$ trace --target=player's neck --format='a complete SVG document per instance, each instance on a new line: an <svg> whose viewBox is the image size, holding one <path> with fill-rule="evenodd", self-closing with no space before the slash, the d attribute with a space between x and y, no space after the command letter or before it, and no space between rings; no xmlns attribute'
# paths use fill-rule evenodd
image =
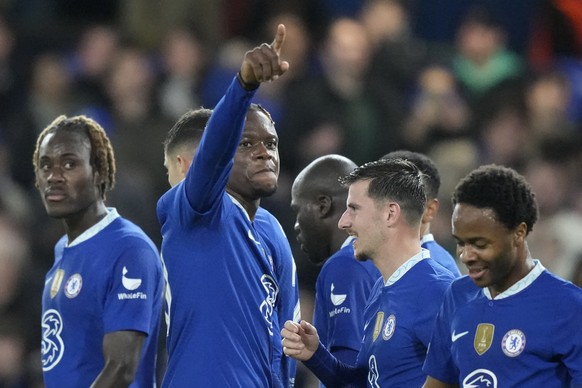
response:
<svg viewBox="0 0 582 388"><path fill-rule="evenodd" d="M508 289L527 276L535 266L533 259L530 254L529 250L525 247L525 251L519 254L522 256L518 259L518 263L509 274L504 281L500 283L500 286L494 287L489 286L489 290L493 298L504 292Z"/></svg>
<svg viewBox="0 0 582 388"><path fill-rule="evenodd" d="M97 223L107 215L107 209L103 201L97 201L82 211L78 213L69 216L63 219L66 233L69 241L74 241L78 236Z"/></svg>
<svg viewBox="0 0 582 388"><path fill-rule="evenodd" d="M248 215L251 221L254 221L255 216L258 209L260 205L260 198L253 200L248 200L239 194L227 188L227 193L231 196L244 208Z"/></svg>
<svg viewBox="0 0 582 388"><path fill-rule="evenodd" d="M421 252L420 240L414 236L407 238L403 236L393 236L394 240L384 245L385 249L383 251L378 257L373 259L373 262L380 271L385 281L390 278L399 267L411 258Z"/></svg>

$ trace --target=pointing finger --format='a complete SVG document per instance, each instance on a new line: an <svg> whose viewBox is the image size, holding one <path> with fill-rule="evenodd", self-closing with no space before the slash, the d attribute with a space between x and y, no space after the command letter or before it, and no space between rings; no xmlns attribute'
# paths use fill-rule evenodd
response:
<svg viewBox="0 0 582 388"><path fill-rule="evenodd" d="M272 44L271 45L276 52L279 53L284 43L286 35L286 29L284 25L283 24L279 24L277 28L277 32L274 40Z"/></svg>

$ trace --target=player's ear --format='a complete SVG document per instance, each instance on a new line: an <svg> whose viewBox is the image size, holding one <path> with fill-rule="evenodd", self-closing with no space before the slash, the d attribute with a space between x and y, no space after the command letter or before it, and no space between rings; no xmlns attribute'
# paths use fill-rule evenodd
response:
<svg viewBox="0 0 582 388"><path fill-rule="evenodd" d="M401 209L399 204L395 202L389 202L384 205L382 209L386 223L390 225L395 223L394 222L401 216Z"/></svg>
<svg viewBox="0 0 582 388"><path fill-rule="evenodd" d="M332 209L332 200L330 196L326 195L319 195L317 199L317 201L319 213L321 217L325 217L330 214L330 213Z"/></svg>
<svg viewBox="0 0 582 388"><path fill-rule="evenodd" d="M527 226L525 222L522 222L515 228L513 233L514 235L514 241L515 245L523 245L527 236Z"/></svg>
<svg viewBox="0 0 582 388"><path fill-rule="evenodd" d="M179 165L179 169L182 175L185 176L193 160L179 155L176 156L176 161Z"/></svg>
<svg viewBox="0 0 582 388"><path fill-rule="evenodd" d="M105 183L101 175L98 171L94 171L93 178L93 180L94 188L95 186L100 194L101 198L105 199Z"/></svg>
<svg viewBox="0 0 582 388"><path fill-rule="evenodd" d="M432 221L436 216L437 215L440 204L439 200L435 198L428 200L427 203L425 210L422 217L422 223L425 224L432 222Z"/></svg>

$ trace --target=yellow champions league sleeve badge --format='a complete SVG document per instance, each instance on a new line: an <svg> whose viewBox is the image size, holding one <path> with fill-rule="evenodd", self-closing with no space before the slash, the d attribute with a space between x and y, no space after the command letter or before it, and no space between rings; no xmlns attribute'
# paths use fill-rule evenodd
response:
<svg viewBox="0 0 582 388"><path fill-rule="evenodd" d="M378 312L375 323L373 334L373 341L375 341L378 337L382 329L382 326L384 318L384 312Z"/></svg>
<svg viewBox="0 0 582 388"><path fill-rule="evenodd" d="M477 327L474 339L474 347L476 351L479 355L483 355L484 353L488 351L492 343L494 331L494 325L486 323L480 323Z"/></svg>
<svg viewBox="0 0 582 388"><path fill-rule="evenodd" d="M63 269L58 269L55 274L50 290L50 295L51 299L55 297L61 285L65 272Z"/></svg>

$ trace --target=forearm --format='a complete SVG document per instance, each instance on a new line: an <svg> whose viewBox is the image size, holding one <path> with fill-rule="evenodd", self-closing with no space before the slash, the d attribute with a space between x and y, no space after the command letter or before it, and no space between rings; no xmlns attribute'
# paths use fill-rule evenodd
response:
<svg viewBox="0 0 582 388"><path fill-rule="evenodd" d="M105 362L105 366L92 384L90 388L128 387L134 379L139 363L141 351L146 337L144 333L133 331L117 331L105 335L103 342L103 354Z"/></svg>
<svg viewBox="0 0 582 388"><path fill-rule="evenodd" d="M348 365L355 365L359 351L353 349L344 347L337 347L332 349L331 350L331 354L335 357L340 361Z"/></svg>
<svg viewBox="0 0 582 388"><path fill-rule="evenodd" d="M317 350L310 359L304 362L304 363L316 376L322 383L328 387L339 387L348 385L354 387L366 387L367 368L360 368L346 364L335 358L321 343Z"/></svg>
<svg viewBox="0 0 582 388"><path fill-rule="evenodd" d="M219 164L223 166L232 160L241 137L247 112L255 92L254 90L245 90L237 77L234 77L225 94L218 103L213 111L203 135L197 152L197 156L200 154L204 159L213 165Z"/></svg>
<svg viewBox="0 0 582 388"><path fill-rule="evenodd" d="M134 379L136 368L128 363L111 361L108 362L92 384L90 388L107 388L128 387Z"/></svg>
<svg viewBox="0 0 582 388"><path fill-rule="evenodd" d="M186 176L185 183L186 193L190 202L196 205L199 211L204 211L209 206L208 202L215 198L225 188L229 171L227 167L232 162L242 135L245 120L254 92L245 90L236 78L234 78L224 96L215 107L204 132L194 160Z"/></svg>

